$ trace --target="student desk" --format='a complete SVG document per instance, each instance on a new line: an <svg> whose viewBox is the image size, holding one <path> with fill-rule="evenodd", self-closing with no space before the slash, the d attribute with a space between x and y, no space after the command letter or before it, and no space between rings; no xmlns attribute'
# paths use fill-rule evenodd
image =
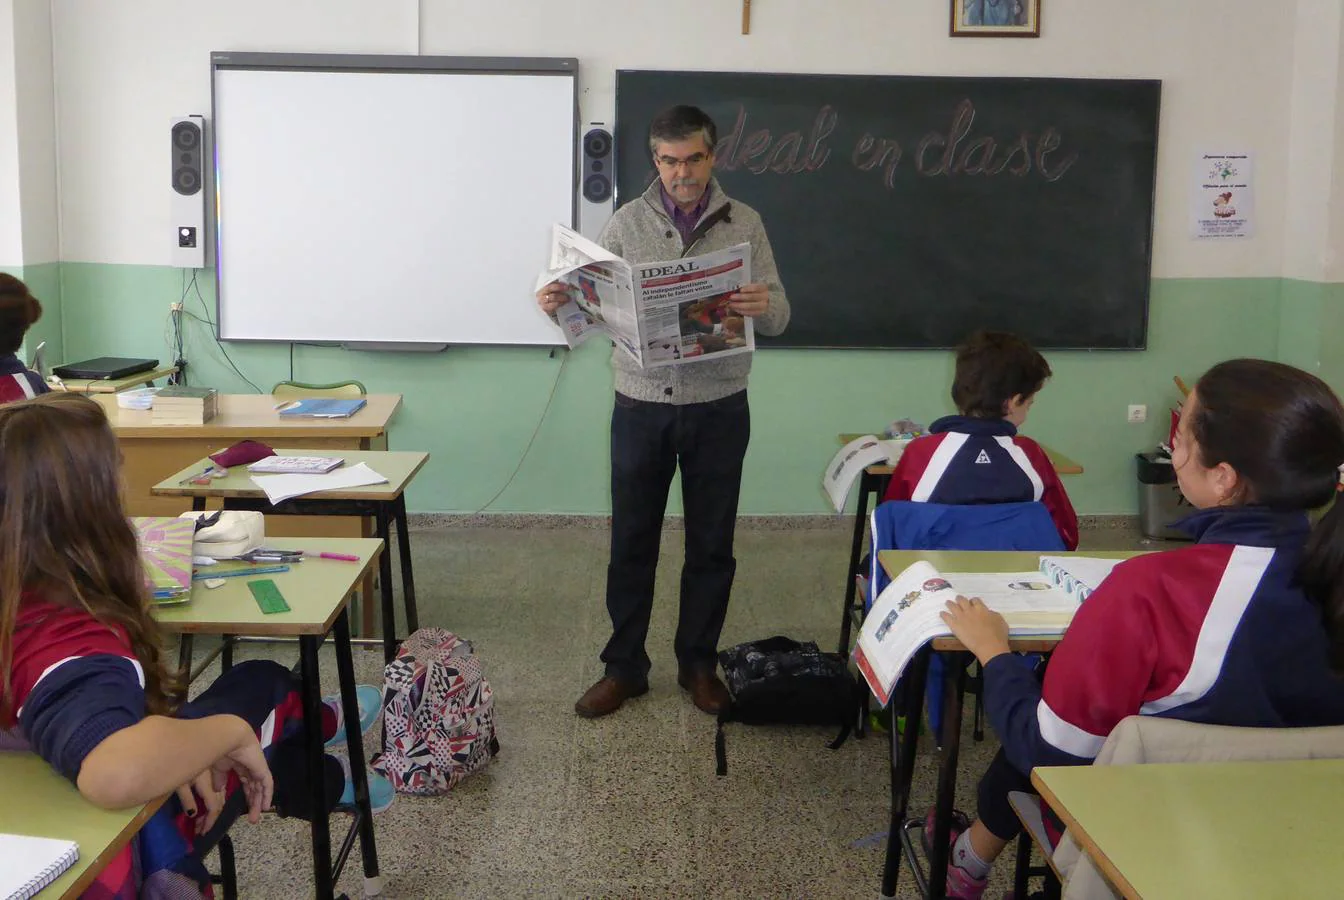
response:
<svg viewBox="0 0 1344 900"><path fill-rule="evenodd" d="M164 631L181 634L188 661L190 640L196 634L298 637L305 726L313 805L317 810L327 807L322 776L324 745L321 735L321 693L317 653L326 635L334 631L334 645L345 722L359 722L347 607L348 597L384 550L382 540L305 538L267 541L280 548L324 551L357 555L360 562L315 559L291 566L289 572L227 578L223 586L211 590L195 582L189 603L155 608L154 617ZM333 864L328 819L317 815L311 825L315 897L332 898L334 885L358 834L360 840L366 881L377 881L379 873L369 799L362 737L351 732L347 744L358 810ZM263 614L248 588L248 582L270 578L285 597L290 612Z"/></svg>
<svg viewBox="0 0 1344 900"><path fill-rule="evenodd" d="M4 799L0 806L0 833L20 834L74 841L79 845L79 858L73 866L37 895L41 900L79 897L98 874L129 842L167 798L162 798L139 807L116 811L104 811L83 798L75 787L34 753L23 751L0 752L0 794Z"/></svg>
<svg viewBox="0 0 1344 900"><path fill-rule="evenodd" d="M845 590L841 633L838 652L843 656L849 653L852 624L856 618L861 617L864 604L862 598L856 599L856 578L863 553L863 544L867 523L870 494L875 498L874 507L879 503L894 469L892 464L868 466L860 475L858 493L858 504L854 523L850 562ZM1082 466L1064 455L1042 445L1056 472L1061 475L1073 475L1082 474L1084 470ZM842 446L864 435L857 433L841 433L838 440Z"/></svg>
<svg viewBox="0 0 1344 900"><path fill-rule="evenodd" d="M96 394L91 396L103 405L123 450L126 512L131 516L175 516L184 510L178 497L153 497L150 489L168 474L185 468L192 462L249 437L274 445L311 450L365 450L386 448L389 423L401 405L401 395L368 395L366 406L346 419L282 418L275 408L277 400L270 395L220 395L218 415L205 425L153 425L150 411L120 409L113 394ZM365 530L334 522L289 522L291 534L359 537Z"/></svg>
<svg viewBox="0 0 1344 900"><path fill-rule="evenodd" d="M951 818L954 804L963 703L970 653L953 637L935 639L918 652L901 675L901 703L907 719L904 736L895 726L891 727L891 814L880 897L894 897L902 852L910 859L912 872L924 898L944 898ZM909 795L912 782L925 694L926 678L931 651L949 654L943 704L943 728L935 805L934 839L927 873L922 872L910 833L923 829L923 815L907 820ZM1128 559L1142 551L1103 551L1042 553L1030 551L917 551L883 550L878 553L880 564L893 579L916 561L927 561L942 573L1037 571L1041 555ZM1009 646L1018 653L1048 653L1059 643L1060 637L1011 637Z"/></svg>
<svg viewBox="0 0 1344 900"><path fill-rule="evenodd" d="M153 486L151 493L159 497L191 498L193 510L204 510L208 499L219 499L225 509L257 510L272 515L348 516L374 517L376 525L375 536L390 547L390 522L394 519L399 533L399 551L408 634L418 629L418 620L404 490L429 457L427 452L374 450L370 451L323 451L323 455L343 458L348 466L363 463L388 479L388 483L339 489L310 494L272 505L244 466L234 467L225 478L211 479L208 485L191 484L189 479L201 473L210 462L205 456ZM390 554L381 554L379 560L382 626L385 662L393 660L397 645L392 590ZM310 449L286 448L275 451L281 456L312 455ZM372 631L372 607L366 603L363 630L366 635Z"/></svg>
<svg viewBox="0 0 1344 900"><path fill-rule="evenodd" d="M1344 856L1338 850L1338 836L1344 824L1339 788L1344 782L1344 760L1323 760L1057 767L1033 769L1031 781L1111 884L1127 898L1150 900L1203 897L1310 898L1339 897L1344 879Z"/></svg>
<svg viewBox="0 0 1344 900"><path fill-rule="evenodd" d="M128 389L152 385L154 380L172 375L179 371L177 366L171 365L157 368L116 379L61 379L60 383L50 385L54 391L91 394L115 394Z"/></svg>

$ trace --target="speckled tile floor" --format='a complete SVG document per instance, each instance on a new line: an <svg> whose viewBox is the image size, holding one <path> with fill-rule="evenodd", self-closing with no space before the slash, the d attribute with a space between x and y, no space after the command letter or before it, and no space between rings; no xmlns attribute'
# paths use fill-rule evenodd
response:
<svg viewBox="0 0 1344 900"><path fill-rule="evenodd" d="M571 712L574 699L602 673L598 657L608 626L603 600L607 531L599 528L434 527L412 532L421 624L447 627L472 640L495 692L502 752L489 768L443 798L402 797L374 821L386 898L873 898L878 890L888 807L887 753L884 735L851 741L832 753L827 729L730 726L727 741L729 775L714 776L714 720L695 709L676 685L672 650L682 538L679 530L666 531L650 639L651 691L604 720L582 721ZM739 528L737 577L722 644L781 634L815 640L828 650L836 639L849 533L838 521L787 529L746 524ZM312 893L307 823L267 816L259 826L238 825L233 831L242 898L304 898ZM971 742L969 730L962 745L957 805L973 810L974 785L997 745ZM1085 529L1084 550L1140 546L1136 533L1126 528ZM922 810L933 798L936 760L925 746L918 760L912 807ZM355 648L358 680L381 683L381 655L374 648ZM293 645L248 645L240 647L239 658L264 656L291 663L298 657ZM357 849L338 886L354 899L364 893ZM323 687L336 690L334 658L323 648ZM996 884L1006 888L1012 855L1000 860ZM897 895L915 897L907 871ZM334 841L349 820L332 818Z"/></svg>

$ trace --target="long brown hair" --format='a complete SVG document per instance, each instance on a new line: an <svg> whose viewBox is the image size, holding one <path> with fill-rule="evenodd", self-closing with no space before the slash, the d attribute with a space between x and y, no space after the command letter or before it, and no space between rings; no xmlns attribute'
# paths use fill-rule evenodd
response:
<svg viewBox="0 0 1344 900"><path fill-rule="evenodd" d="M79 395L56 392L0 407L0 659L11 660L18 610L24 590L38 590L50 602L82 609L97 620L123 631L144 671L147 706L151 713L170 713L175 682L165 665L135 535L121 503L120 449L101 406ZM10 666L0 664L0 709L11 710Z"/></svg>
<svg viewBox="0 0 1344 900"><path fill-rule="evenodd" d="M1204 466L1213 467L1226 461L1237 473L1242 489L1238 501L1284 511L1314 510L1333 503L1313 527L1297 575L1307 594L1320 608L1331 643L1332 661L1337 671L1344 672L1344 504L1337 500L1341 466L1344 462L1344 405L1330 387L1317 376L1285 364L1257 359L1237 359L1220 363L1204 374L1195 387L1198 402L1190 424Z"/></svg>

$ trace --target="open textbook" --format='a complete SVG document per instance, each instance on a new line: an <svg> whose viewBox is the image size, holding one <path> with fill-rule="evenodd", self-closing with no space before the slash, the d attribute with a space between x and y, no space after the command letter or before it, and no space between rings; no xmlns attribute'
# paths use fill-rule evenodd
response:
<svg viewBox="0 0 1344 900"><path fill-rule="evenodd" d="M536 290L555 280L570 286L571 300L557 310L557 320L570 347L576 347L597 333L608 336L643 368L674 365L754 351L753 319L732 313L728 297L750 281L750 244L743 243L717 252L667 261L633 264L613 254L569 228L555 224L547 269L537 279Z"/></svg>
<svg viewBox="0 0 1344 900"><path fill-rule="evenodd" d="M916 562L891 581L875 601L864 622L854 653L858 669L881 704L886 705L900 675L919 648L934 638L952 635L941 617L948 601L958 596L978 597L990 608L1004 615L1013 636L1063 634L1077 609L1121 560L1083 557L1042 556L1037 571L1010 573L941 573L926 561Z"/></svg>
<svg viewBox="0 0 1344 900"><path fill-rule="evenodd" d="M870 434L858 437L843 446L831 460L822 478L822 488L837 514L843 512L846 500L854 481L867 466L884 463L896 463L905 448L914 438L880 439Z"/></svg>

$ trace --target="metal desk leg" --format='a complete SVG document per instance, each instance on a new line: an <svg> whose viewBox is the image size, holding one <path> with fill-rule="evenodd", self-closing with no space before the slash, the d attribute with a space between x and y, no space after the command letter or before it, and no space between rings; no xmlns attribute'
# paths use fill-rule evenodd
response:
<svg viewBox="0 0 1344 900"><path fill-rule="evenodd" d="M391 662L395 657L397 645L390 551L390 517L387 503L376 503L376 536L383 541L383 547L379 559L379 569L382 629L385 662Z"/></svg>
<svg viewBox="0 0 1344 900"><path fill-rule="evenodd" d="M852 625L852 612L854 608L857 590L856 579L862 555L863 542L867 522L868 494L873 489L872 482L876 480L875 476L870 476L865 469L860 476L859 488L849 565L845 589L842 621L838 653L842 656L848 656Z"/></svg>
<svg viewBox="0 0 1344 900"><path fill-rule="evenodd" d="M347 729L348 752L355 791L360 841L365 879L365 897L376 896L381 890L381 885L368 787L363 738L356 727ZM347 724L360 722L351 650L348 608L339 614L334 626L335 650L344 720Z"/></svg>
<svg viewBox="0 0 1344 900"><path fill-rule="evenodd" d="M954 803L964 694L969 653L947 653L948 662L954 668L947 675L944 687L943 751L940 759L935 807L934 838L931 843L928 879L928 898L945 898L947 864L950 850L948 837Z"/></svg>
<svg viewBox="0 0 1344 900"><path fill-rule="evenodd" d="M322 900L333 898L333 885L330 838L325 783L324 742L322 737L321 694L318 663L319 636L305 635L300 638L300 661L304 714L305 743L308 759L308 773L311 792L311 833L313 868L315 883L314 896ZM348 721L357 724L358 714Z"/></svg>
<svg viewBox="0 0 1344 900"><path fill-rule="evenodd" d="M193 635L189 633L180 633L179 638L179 660L178 665L179 671L187 682L186 688L188 689L191 675L191 666L193 650Z"/></svg>
<svg viewBox="0 0 1344 900"><path fill-rule="evenodd" d="M906 712L906 721L904 733L897 727L896 717L893 713L890 729L891 747L890 771L891 783L891 811L880 896L884 898L894 898L898 879L901 851L901 829L906 817L918 743L922 705L930 651L927 646L919 651L907 667L902 677L904 699L902 703Z"/></svg>
<svg viewBox="0 0 1344 900"><path fill-rule="evenodd" d="M393 505L393 514L398 532L399 556L402 576L407 635L413 634L418 629L418 613L415 592L411 552L404 493L396 499Z"/></svg>

